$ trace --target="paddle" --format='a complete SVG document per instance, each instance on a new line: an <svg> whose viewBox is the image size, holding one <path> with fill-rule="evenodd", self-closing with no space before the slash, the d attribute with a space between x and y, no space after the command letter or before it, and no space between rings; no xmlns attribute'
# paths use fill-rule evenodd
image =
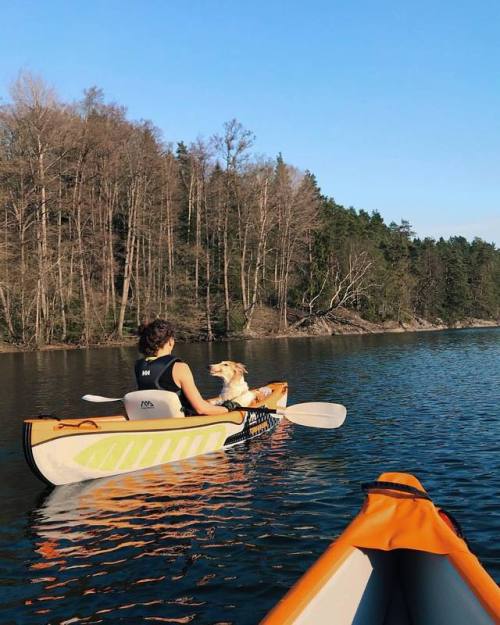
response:
<svg viewBox="0 0 500 625"><path fill-rule="evenodd" d="M97 395L87 394L81 397L81 399L87 401L96 403L113 402L118 401L122 401L123 398L111 398Z"/></svg>
<svg viewBox="0 0 500 625"><path fill-rule="evenodd" d="M347 411L344 405L324 402L309 402L293 405L285 408L271 409L264 408L263 410L272 414L278 414L295 424L315 428L325 428L334 429L340 427L344 422L346 417ZM252 408L241 408L244 410L252 410Z"/></svg>
<svg viewBox="0 0 500 625"><path fill-rule="evenodd" d="M310 402L293 405L285 408L272 409L264 407L239 407L237 411L250 411L267 413L280 415L295 424L309 427L334 429L339 427L344 423L346 416L346 409L343 405L324 402ZM86 394L81 398L84 400L97 403L121 401L121 398L111 398L95 395Z"/></svg>

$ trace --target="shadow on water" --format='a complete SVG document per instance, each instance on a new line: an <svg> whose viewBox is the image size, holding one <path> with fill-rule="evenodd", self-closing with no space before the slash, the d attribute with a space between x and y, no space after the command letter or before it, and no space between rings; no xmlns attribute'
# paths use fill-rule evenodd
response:
<svg viewBox="0 0 500 625"><path fill-rule="evenodd" d="M1 355L0 371L5 383L1 390L0 415L5 429L0 451L2 466L2 506L0 510L1 624L70 625L77 623L178 623L254 625L347 524L363 503L359 484L391 469L416 473L436 502L458 517L475 552L493 575L499 577L500 565L494 540L500 530L497 482L500 466L497 449L499 419L499 330L356 337L343 337L179 345L178 354L191 364L204 394L213 394L218 387L206 372L206 363L229 358L247 363L251 385L282 377L290 382L290 403L312 400L339 401L348 407L347 421L339 431L319 431L283 423L275 432L240 447L143 472L47 490L28 472L20 446L22 417L49 411L65 416L90 416L94 407L83 405L78 399L85 391L117 396L132 388L133 348Z"/></svg>

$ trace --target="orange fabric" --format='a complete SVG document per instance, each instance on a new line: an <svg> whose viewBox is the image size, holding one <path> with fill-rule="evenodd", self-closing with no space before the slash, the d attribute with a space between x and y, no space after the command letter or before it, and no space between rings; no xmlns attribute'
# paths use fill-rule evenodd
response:
<svg viewBox="0 0 500 625"><path fill-rule="evenodd" d="M380 549L386 551L401 548L418 550L443 555L458 551L468 551L467 545L449 527L439 514L432 501L418 498L400 491L370 491L360 513L349 526L341 537L355 547ZM418 479L411 475L400 473L383 473L377 480L405 484L426 492Z"/></svg>
<svg viewBox="0 0 500 625"><path fill-rule="evenodd" d="M456 535L447 521L440 516L437 509L430 500L417 498L409 494L384 489L370 491L360 512L343 533L326 551L261 623L261 625L287 625L292 623L335 572L354 548L367 548L387 551L395 549L411 549L447 556L487 611L500 623L500 589L468 548L465 542ZM413 475L402 473L383 473L377 480L408 485L426 491Z"/></svg>

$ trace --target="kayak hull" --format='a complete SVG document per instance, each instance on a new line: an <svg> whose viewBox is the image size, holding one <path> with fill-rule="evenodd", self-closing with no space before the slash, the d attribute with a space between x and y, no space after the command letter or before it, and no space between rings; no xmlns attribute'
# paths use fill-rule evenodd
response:
<svg viewBox="0 0 500 625"><path fill-rule="evenodd" d="M24 448L27 461L37 477L52 485L58 485L111 476L131 472L212 452L244 442L274 429L281 420L280 416L256 410L231 412L217 416L186 417L182 419L158 419L131 421L122 415L81 419L31 419L24 422ZM281 382L267 385L271 392L265 401L252 407L273 409L286 407L287 395L287 383Z"/></svg>
<svg viewBox="0 0 500 625"><path fill-rule="evenodd" d="M260 625L490 625L500 622L500 590L462 539L454 532L453 523L426 497L415 497L386 489L370 492L360 513L339 537L265 618ZM401 483L418 490L422 486L412 475L392 473L383 474L375 484Z"/></svg>

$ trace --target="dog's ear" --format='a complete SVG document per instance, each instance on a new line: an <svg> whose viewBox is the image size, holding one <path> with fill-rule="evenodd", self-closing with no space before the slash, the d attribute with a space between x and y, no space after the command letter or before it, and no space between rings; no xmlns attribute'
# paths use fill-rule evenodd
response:
<svg viewBox="0 0 500 625"><path fill-rule="evenodd" d="M244 364L242 363L235 363L235 366L238 373L242 374L247 373L247 370Z"/></svg>

